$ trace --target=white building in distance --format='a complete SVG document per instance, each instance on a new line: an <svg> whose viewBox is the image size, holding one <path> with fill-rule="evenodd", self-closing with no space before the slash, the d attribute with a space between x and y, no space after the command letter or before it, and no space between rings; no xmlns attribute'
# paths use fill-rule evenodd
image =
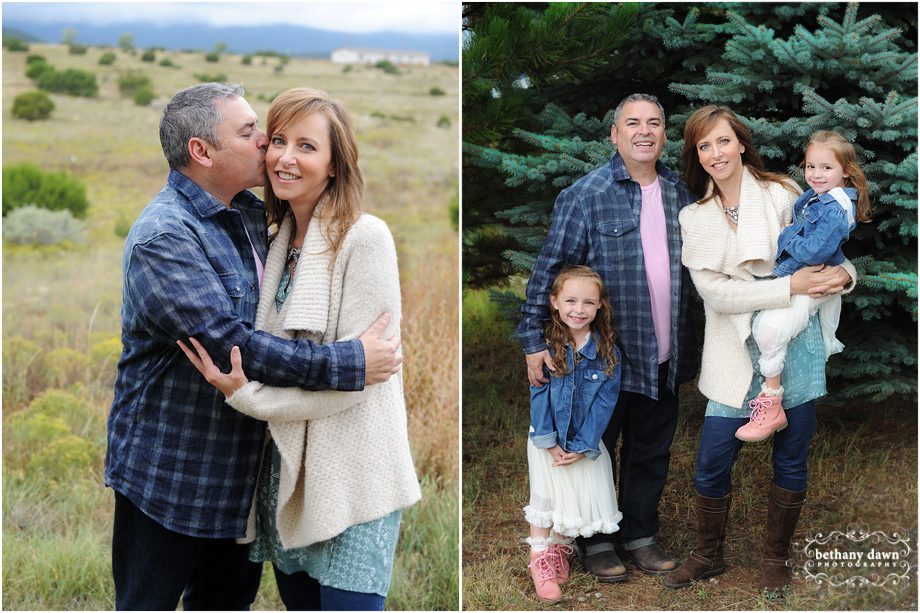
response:
<svg viewBox="0 0 920 613"><path fill-rule="evenodd" d="M429 66L431 62L429 53L416 51L355 48L340 48L332 51L330 58L332 62L346 64L375 64L380 61L387 60L398 65L416 65Z"/></svg>

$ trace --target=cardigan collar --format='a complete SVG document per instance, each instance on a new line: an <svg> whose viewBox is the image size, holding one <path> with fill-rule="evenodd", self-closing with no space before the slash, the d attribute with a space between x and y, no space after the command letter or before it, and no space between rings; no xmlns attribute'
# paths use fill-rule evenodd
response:
<svg viewBox="0 0 920 613"><path fill-rule="evenodd" d="M314 215L309 225L293 280L293 286L278 316L282 318L283 329L291 332L298 331L322 337L327 330L331 293L332 271L332 253L325 238L326 225L320 217ZM256 321L257 327L264 324L269 315L267 308L276 309L274 295L277 291L287 260L293 229L293 220L288 214L282 222L267 258Z"/></svg>
<svg viewBox="0 0 920 613"><path fill-rule="evenodd" d="M738 223L736 229L737 256L730 262L726 250L731 238L731 226L723 211L721 200L718 196L713 196L713 183L710 179L705 196L701 200L697 212L684 240L683 260L686 266L693 269L704 269L723 271L728 267L745 270L756 277L769 276L773 270L777 247L773 238L777 233L771 230L771 212L775 209L769 185L762 185L744 165L742 174Z"/></svg>

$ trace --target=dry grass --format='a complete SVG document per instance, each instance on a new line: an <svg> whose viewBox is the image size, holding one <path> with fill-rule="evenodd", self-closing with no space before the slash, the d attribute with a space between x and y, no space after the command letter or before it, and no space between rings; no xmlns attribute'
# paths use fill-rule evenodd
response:
<svg viewBox="0 0 920 613"><path fill-rule="evenodd" d="M871 586L860 592L835 589L822 593L798 580L793 595L777 601L765 600L757 589L770 468L770 445L748 445L742 450L734 472L734 503L727 532L726 555L729 571L713 580L682 590L666 590L657 579L630 569L629 581L618 585L602 584L585 574L576 560L573 564L574 577L564 588L564 601L550 608L556 610L750 610L917 609L917 415L915 407L864 405L840 409L818 405L818 430L811 447L809 494L794 540L802 542L810 531L846 530L848 525L858 523L889 533L906 530L911 539L913 572L910 582L889 590ZM537 610L548 608L534 598L528 570L526 545L520 541L528 532L522 511L527 499L526 433L529 419L528 396L523 357L511 331L481 292L468 292L463 302L463 570L463 603L466 610ZM695 543L695 512L693 508L693 466L705 401L691 385L682 388L680 413L669 478L660 504L661 528L659 540L678 557L686 556Z"/></svg>

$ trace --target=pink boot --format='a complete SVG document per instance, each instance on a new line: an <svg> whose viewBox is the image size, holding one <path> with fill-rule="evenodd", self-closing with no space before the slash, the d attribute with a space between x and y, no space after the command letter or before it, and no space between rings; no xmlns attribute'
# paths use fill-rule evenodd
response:
<svg viewBox="0 0 920 613"><path fill-rule="evenodd" d="M548 551L551 556L550 561L555 571L556 581L559 585L563 585L569 578L570 574L570 566L567 557L573 553L573 548L566 544L560 542L550 546Z"/></svg>
<svg viewBox="0 0 920 613"><path fill-rule="evenodd" d="M539 600L550 603L555 603L562 599L561 590L557 582L554 567L552 561L554 557L549 550L540 552L531 551L531 561L529 565L536 592L536 595Z"/></svg>
<svg viewBox="0 0 920 613"><path fill-rule="evenodd" d="M749 423L739 428L735 434L736 438L748 442L762 441L775 432L783 430L788 424L784 409L781 400L782 396L769 396L762 392L757 397L750 401L752 412Z"/></svg>

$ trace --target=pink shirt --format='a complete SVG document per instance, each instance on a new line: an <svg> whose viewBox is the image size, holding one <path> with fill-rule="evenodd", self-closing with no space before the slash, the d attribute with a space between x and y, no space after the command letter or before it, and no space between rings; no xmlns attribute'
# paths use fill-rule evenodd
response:
<svg viewBox="0 0 920 613"><path fill-rule="evenodd" d="M667 361L670 356L671 290L671 277L667 230L659 179L657 177L653 183L641 187L642 197L640 216L640 234L647 279L651 300L652 318L657 339L659 363Z"/></svg>

